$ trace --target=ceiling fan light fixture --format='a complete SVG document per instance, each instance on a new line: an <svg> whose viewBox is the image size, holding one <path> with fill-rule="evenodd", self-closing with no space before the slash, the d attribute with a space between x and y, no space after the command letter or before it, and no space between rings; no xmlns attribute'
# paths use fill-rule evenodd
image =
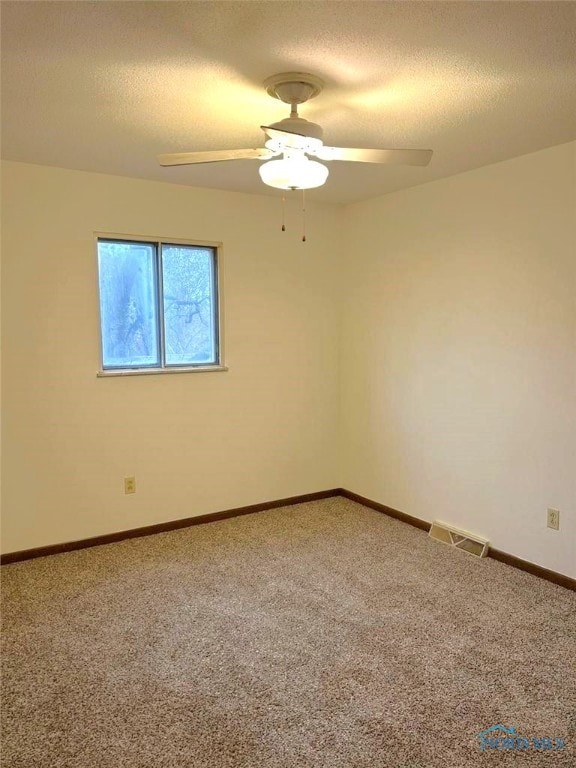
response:
<svg viewBox="0 0 576 768"><path fill-rule="evenodd" d="M308 189L319 187L326 182L329 172L328 168L319 162L302 157L300 158L293 158L273 160L264 163L260 166L259 171L262 181L269 186L285 190Z"/></svg>

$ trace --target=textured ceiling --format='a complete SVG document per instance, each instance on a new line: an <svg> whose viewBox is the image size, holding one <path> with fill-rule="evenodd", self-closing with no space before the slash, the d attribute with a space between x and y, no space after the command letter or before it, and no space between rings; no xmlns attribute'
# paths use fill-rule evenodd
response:
<svg viewBox="0 0 576 768"><path fill-rule="evenodd" d="M288 107L267 95L261 82L270 75L291 70L310 72L326 80L322 94L302 107L300 115L323 124L326 143L339 146L434 149L434 156L427 169L331 162L327 185L309 193L311 199L336 203L365 199L576 139L576 4L572 2L292 2L236 2L2 2L2 156L6 159L193 185L268 194L281 194L260 183L257 161L237 161L190 167L160 168L154 160L158 153L263 146L259 125L287 117Z"/></svg>

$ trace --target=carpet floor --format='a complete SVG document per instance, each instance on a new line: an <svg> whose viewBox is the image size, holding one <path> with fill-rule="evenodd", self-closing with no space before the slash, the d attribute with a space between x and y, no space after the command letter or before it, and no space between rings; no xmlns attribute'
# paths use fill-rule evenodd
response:
<svg viewBox="0 0 576 768"><path fill-rule="evenodd" d="M490 559L481 560L428 539L425 533L340 497L2 567L3 618L2 768L466 768L470 766L548 766L572 768L576 765L576 594ZM481 748L478 733L496 724L515 728L515 735L526 739L525 749ZM549 749L537 738L564 739L565 748Z"/></svg>

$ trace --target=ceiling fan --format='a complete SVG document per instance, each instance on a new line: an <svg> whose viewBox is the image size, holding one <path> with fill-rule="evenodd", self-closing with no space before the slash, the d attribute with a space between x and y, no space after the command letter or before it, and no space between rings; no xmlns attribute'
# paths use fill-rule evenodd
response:
<svg viewBox="0 0 576 768"><path fill-rule="evenodd" d="M244 159L254 159L264 161L258 170L264 184L284 190L309 189L323 185L328 177L329 169L322 161L340 161L425 166L430 162L432 150L346 148L325 146L322 141L323 133L321 126L298 116L297 106L318 95L324 86L323 81L311 74L288 72L269 77L264 83L268 94L290 105L291 109L289 117L267 126L261 126L266 136L263 148L207 151L158 155L158 160L161 166L186 165Z"/></svg>

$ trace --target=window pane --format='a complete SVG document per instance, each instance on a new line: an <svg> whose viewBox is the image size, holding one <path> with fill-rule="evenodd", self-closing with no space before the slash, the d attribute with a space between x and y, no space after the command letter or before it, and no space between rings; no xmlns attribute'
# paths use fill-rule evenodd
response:
<svg viewBox="0 0 576 768"><path fill-rule="evenodd" d="M214 363L218 363L218 351L217 328L215 320L217 303L215 280L215 264L214 249L205 247L162 245L165 351L166 365L188 365Z"/></svg>
<svg viewBox="0 0 576 768"><path fill-rule="evenodd" d="M155 280L155 246L147 243L102 241L98 242L98 256L103 362L103 368L122 368L160 366Z"/></svg>

